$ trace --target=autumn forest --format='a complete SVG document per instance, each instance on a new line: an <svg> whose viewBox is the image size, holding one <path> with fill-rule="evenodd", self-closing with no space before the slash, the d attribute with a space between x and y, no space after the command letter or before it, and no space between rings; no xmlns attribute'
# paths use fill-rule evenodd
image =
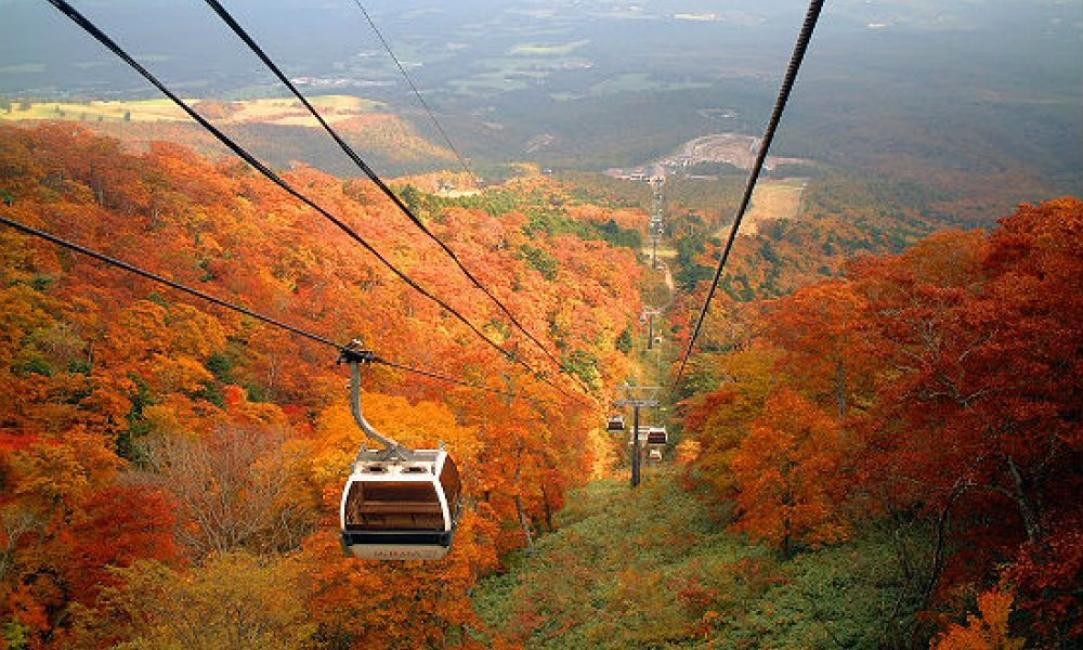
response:
<svg viewBox="0 0 1083 650"><path fill-rule="evenodd" d="M554 513L593 475L616 475L611 444L588 435L603 413L597 402L572 400L469 341L463 328L367 261L245 168L205 160L164 142L139 155L124 153L115 140L60 127L3 130L3 171L7 215L238 300L274 306L274 314L341 339L367 337L389 354L520 393L509 402L376 369L369 416L409 443L435 431L461 461L470 502L453 555L438 565L371 566L341 557L334 520L342 473L363 436L348 418L343 376L326 350L9 231L3 233L3 600L6 642L13 647L101 645L122 641L155 647L198 637L201 647L228 646L241 630L247 642L305 646L426 640L433 645L520 643L536 630L526 619L495 631L480 619L468 596L482 577L507 570L507 555L554 527ZM743 558L680 573L682 606L676 635L707 639L726 625L734 594L717 581L748 581L741 590L768 590L788 562L835 548L874 549L883 563L869 588L891 601L893 627L850 631L873 646L941 634L941 647L968 647L975 634L1006 644L1012 628L1035 638L1072 638L1080 633L1079 385L1083 202L1067 199L1018 210L991 232L946 231L929 236L897 255L855 257L841 279L816 282L778 299L723 303L674 420L684 434L677 468L650 480L675 480L705 503L715 525L747 540ZM600 396L632 373L636 357L621 341L636 325L642 279L633 251L578 230L608 210L582 205L551 206L561 188L537 177L505 187L480 206L444 205L432 221L526 319L546 323L545 341L560 350L567 372ZM466 281L426 264L426 242L410 234L368 188L299 168L289 178L334 206L435 291L469 296ZM516 343L481 301L457 301L501 339ZM525 600L535 613L560 591ZM972 610L969 624L953 624L953 614Z"/></svg>
<svg viewBox="0 0 1083 650"><path fill-rule="evenodd" d="M910 69L866 61L838 76L864 42L895 52L895 28L920 44L992 28L963 9L933 11L920 1L881 20L867 4L839 1L782 123L778 158L753 159L784 63L751 50L716 62L723 71L704 82L686 61L715 55L717 28L738 51L749 30L788 55L799 15L782 1L743 12L592 2L494 11L464 0L460 16L415 0L372 12L393 36L419 34L395 69L366 69L383 48L335 53L331 35L298 58L291 82L311 90L312 108L215 50L208 63L151 54L144 57L201 99L160 99L89 55L84 66L21 62L1 42L0 110L0 650L92 649L623 648L990 650L1081 647L1083 634L1083 177L1074 143L1083 141L1077 96L1062 88L1061 68L1044 78L1005 65L964 103L936 84L908 91ZM432 510L384 475L413 462L411 448L447 452ZM419 545L421 517L435 514L445 536L439 559L360 559L351 544ZM1077 44L1054 3L1038 3L1046 40L1026 65ZM30 34L72 26L51 7L0 3ZM912 95L869 115L865 87ZM362 349L361 398L351 403L351 373ZM373 451L372 425L404 447ZM296 25L342 18L307 6ZM413 91L409 102L387 88L401 73ZM915 75L937 58L933 48L913 55ZM640 61L639 41L666 54ZM942 82L971 74L944 68ZM100 15L126 16L122 1ZM959 36L959 50L986 47Z"/></svg>

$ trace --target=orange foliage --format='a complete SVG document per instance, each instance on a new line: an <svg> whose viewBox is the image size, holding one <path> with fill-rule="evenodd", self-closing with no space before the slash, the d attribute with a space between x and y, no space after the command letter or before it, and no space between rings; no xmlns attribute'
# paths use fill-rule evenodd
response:
<svg viewBox="0 0 1083 650"><path fill-rule="evenodd" d="M795 543L819 544L839 541L846 536L846 526L833 506L838 489L834 482L843 452L840 431L835 420L817 408L815 404L792 391L784 389L768 399L762 414L753 425L751 433L743 439L731 463L735 479L741 489L736 500L742 512L737 528L777 545L788 555Z"/></svg>
<svg viewBox="0 0 1083 650"><path fill-rule="evenodd" d="M138 156L70 125L0 130L0 188L15 198L5 214L342 342L361 336L386 357L494 387L513 386L523 397L512 404L379 366L366 371L365 400L368 418L404 443L429 447L444 441L460 464L469 502L449 560L427 565L372 565L342 558L335 536L340 484L362 439L345 406L345 378L328 350L3 229L0 241L0 630L12 627L34 647L78 642L76 625L104 609L102 590L119 595L138 560L164 560L184 575L184 557L198 567L214 552L262 553L278 563L290 552L304 569L303 604L318 627L313 644L373 647L410 637L418 644L444 644L449 627L477 626L466 595L480 576L499 567L499 554L527 543L521 531L547 528L567 489L587 480L591 459L584 433L602 416L590 400L571 401L475 340L464 326L405 286L334 228L232 160L215 162L174 144L153 142ZM629 360L613 346L639 299L633 254L597 241L524 232L525 217L454 206L429 224L549 349L595 361L594 389L601 392L628 373ZM438 248L370 187L300 167L287 173L288 180L351 224L406 272L569 391L574 384L508 325L499 310L450 265ZM387 116L365 115L343 122L342 127L411 143L417 137ZM557 261L558 277L547 280L518 253L525 242ZM429 158L437 151L415 147L409 155Z"/></svg>
<svg viewBox="0 0 1083 650"><path fill-rule="evenodd" d="M946 633L934 640L932 647L936 650L1021 650L1025 645L1025 640L1009 636L1009 619L1013 597L1010 592L991 590L978 596L980 616L968 615L966 625L952 624Z"/></svg>

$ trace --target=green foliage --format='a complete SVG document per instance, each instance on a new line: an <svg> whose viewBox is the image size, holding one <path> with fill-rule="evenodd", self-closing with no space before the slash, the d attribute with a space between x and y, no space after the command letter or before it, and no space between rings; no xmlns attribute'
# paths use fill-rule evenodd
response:
<svg viewBox="0 0 1083 650"><path fill-rule="evenodd" d="M157 403L157 399L153 394L148 383L140 376L132 374L128 376L136 387L128 396L132 406L126 417L128 428L118 433L117 442L117 455L136 464L142 464L146 461L145 452L141 447L139 441L153 431L153 425L145 416L144 412L146 408Z"/></svg>
<svg viewBox="0 0 1083 650"><path fill-rule="evenodd" d="M199 278L201 282L210 282L216 279L216 276L210 267L210 260L206 259L202 259L197 262L197 266L202 272Z"/></svg>
<svg viewBox="0 0 1083 650"><path fill-rule="evenodd" d="M619 336L616 342L616 348L623 353L627 354L631 352L633 345L633 340L631 327L626 327Z"/></svg>
<svg viewBox="0 0 1083 650"><path fill-rule="evenodd" d="M235 383L232 373L235 363L234 359L223 353L216 352L211 355L205 364L207 368L215 377L220 382L228 384Z"/></svg>
<svg viewBox="0 0 1083 650"><path fill-rule="evenodd" d="M56 283L56 278L50 275L44 274L36 274L31 281L31 286L38 291L47 291Z"/></svg>
<svg viewBox="0 0 1083 650"><path fill-rule="evenodd" d="M642 235L638 230L621 228L612 218L609 221L601 225L592 224L593 227L597 229L602 238L612 245L630 248L634 250L638 250L642 247L643 243Z"/></svg>
<svg viewBox="0 0 1083 650"><path fill-rule="evenodd" d="M422 204L423 196L421 192L412 184L408 184L397 193L399 197L408 208L415 214L419 214L425 206Z"/></svg>
<svg viewBox="0 0 1083 650"><path fill-rule="evenodd" d="M89 375L94 365L87 359L73 359L68 364L67 370L69 373L76 374Z"/></svg>
<svg viewBox="0 0 1083 650"><path fill-rule="evenodd" d="M729 163L714 161L702 161L683 168L684 173L691 175L734 176L742 178L747 177L747 171Z"/></svg>
<svg viewBox="0 0 1083 650"><path fill-rule="evenodd" d="M255 403L266 403L272 401L271 391L268 388L258 384L252 383L242 384L246 391L248 401Z"/></svg>
<svg viewBox="0 0 1083 650"><path fill-rule="evenodd" d="M770 241L766 240L762 242L760 249L760 254L762 258L773 265L778 264L780 259Z"/></svg>
<svg viewBox="0 0 1083 650"><path fill-rule="evenodd" d="M896 549L902 541L917 547L916 539L894 539L891 534L874 531L850 543L801 554L784 563L768 550L722 530L718 514L699 497L680 489L673 469L664 467L649 471L635 493L622 481L599 480L572 494L558 518L559 530L540 539L533 552L512 557L510 572L481 581L473 602L480 616L497 634L530 647L551 649L652 647L773 648L899 647L905 643L919 605L919 589L902 578Z"/></svg>
<svg viewBox="0 0 1083 650"><path fill-rule="evenodd" d="M692 232L678 239L676 244L678 269L675 278L680 287L687 291L692 291L702 281L709 279L713 276L714 270L709 267L699 264L696 260L706 249L707 235L703 221L697 215L691 214L686 218L694 228Z"/></svg>
<svg viewBox="0 0 1083 650"><path fill-rule="evenodd" d="M168 309L169 305L168 301L162 293L157 291L153 291L147 296L147 300L151 302L160 306Z"/></svg>
<svg viewBox="0 0 1083 650"><path fill-rule="evenodd" d="M603 240L615 246L627 247L636 250L642 247L642 236L638 230L621 228L613 219L601 224L570 218L563 206L566 197L537 190L529 192L518 192L505 189L489 189L479 194L455 197L446 197L425 193L410 184L397 192L406 204L420 216L431 215L436 219L450 207L483 210L495 218L517 211L527 214L528 222L523 228L523 232L529 236L570 234L585 240Z"/></svg>
<svg viewBox="0 0 1083 650"><path fill-rule="evenodd" d="M12 619L4 625L3 639L5 643L5 647L11 650L24 650L29 647L30 636L30 632L29 628L16 620Z"/></svg>
<svg viewBox="0 0 1083 650"><path fill-rule="evenodd" d="M601 374L598 368L599 361L596 356L585 350L574 350L563 359L563 371L577 375L583 382L592 387L596 387L600 386L601 380Z"/></svg>
<svg viewBox="0 0 1083 650"><path fill-rule="evenodd" d="M742 606L740 616L722 618L712 632L712 641L722 647L829 648L903 647L920 605L920 588L902 579L894 545L888 535L875 535L840 546L799 555L791 561L779 565L779 577L763 590L757 599Z"/></svg>
<svg viewBox="0 0 1083 650"><path fill-rule="evenodd" d="M559 530L539 540L534 553L514 559L512 573L483 581L475 593L474 604L484 621L505 635L526 641L529 647L556 648L598 647L603 648L649 647L686 640L698 616L698 606L678 593L712 589L702 585L720 577L726 588L733 586L723 567L765 554L765 550L744 545L736 537L715 530L708 513L693 495L681 491L670 475L648 473L638 491L632 494L624 481L597 481L573 494L558 520Z"/></svg>
<svg viewBox="0 0 1083 650"><path fill-rule="evenodd" d="M33 352L29 357L16 366L14 369L17 374L21 376L27 376L31 374L35 374L47 377L52 377L56 372L52 365L41 355Z"/></svg>
<svg viewBox="0 0 1083 650"><path fill-rule="evenodd" d="M753 289L747 276L741 272L735 275L725 275L722 279L721 286L728 296L739 302L750 302L756 299L756 293Z"/></svg>
<svg viewBox="0 0 1083 650"><path fill-rule="evenodd" d="M520 194L499 188L487 190L479 194L450 197L426 193L410 183L400 189L396 189L396 193L411 210L420 217L430 216L438 221L443 212L452 207L483 210L492 216L497 217L523 207L523 198Z"/></svg>
<svg viewBox="0 0 1083 650"><path fill-rule="evenodd" d="M531 237L541 233L551 236L562 234L573 234L585 239L589 238L590 228L587 224L574 220L567 216L564 210L547 205L545 206L531 206L528 210L529 223L523 227L523 232Z"/></svg>
<svg viewBox="0 0 1083 650"><path fill-rule="evenodd" d="M224 392L222 386L217 382L213 381L203 382L203 388L195 393L194 398L205 400L220 408L224 408L226 404Z"/></svg>
<svg viewBox="0 0 1083 650"><path fill-rule="evenodd" d="M521 256L547 280L552 281L556 279L559 267L557 260L544 249L535 247L528 244L523 244L520 248Z"/></svg>

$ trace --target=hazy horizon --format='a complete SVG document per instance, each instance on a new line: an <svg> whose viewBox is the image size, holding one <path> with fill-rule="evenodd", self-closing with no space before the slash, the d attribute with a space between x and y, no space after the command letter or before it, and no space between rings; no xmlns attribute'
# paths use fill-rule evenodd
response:
<svg viewBox="0 0 1083 650"><path fill-rule="evenodd" d="M594 169L647 162L694 138L714 132L760 133L807 4L801 0L636 2L593 0L440 3L412 0L405 2L370 2L368 9L427 98L469 157L484 161L534 160L553 167ZM863 168L868 154L887 153L905 138L912 155L975 173L988 166L1043 177L1054 192L1083 190L1083 2L885 1L848 0L828 4L775 149L778 153ZM378 100L411 121L429 140L438 140L402 78L351 0L257 2L228 2L228 7L307 94L341 93ZM186 96L231 100L288 94L203 3L121 1L74 3L174 89ZM0 98L38 100L155 98L156 91L44 1L3 0L0 9L11 29L0 47Z"/></svg>

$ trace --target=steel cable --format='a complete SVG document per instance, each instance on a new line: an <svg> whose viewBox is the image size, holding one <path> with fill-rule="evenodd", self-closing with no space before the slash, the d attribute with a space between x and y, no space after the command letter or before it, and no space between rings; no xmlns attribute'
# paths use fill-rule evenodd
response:
<svg viewBox="0 0 1083 650"><path fill-rule="evenodd" d="M812 0L808 9L765 132L731 228L709 290L683 355L679 369L673 384L674 388L679 384L700 333L711 303L716 291L739 229L766 159L767 153L774 138L787 102L814 31L823 5L823 0Z"/></svg>

